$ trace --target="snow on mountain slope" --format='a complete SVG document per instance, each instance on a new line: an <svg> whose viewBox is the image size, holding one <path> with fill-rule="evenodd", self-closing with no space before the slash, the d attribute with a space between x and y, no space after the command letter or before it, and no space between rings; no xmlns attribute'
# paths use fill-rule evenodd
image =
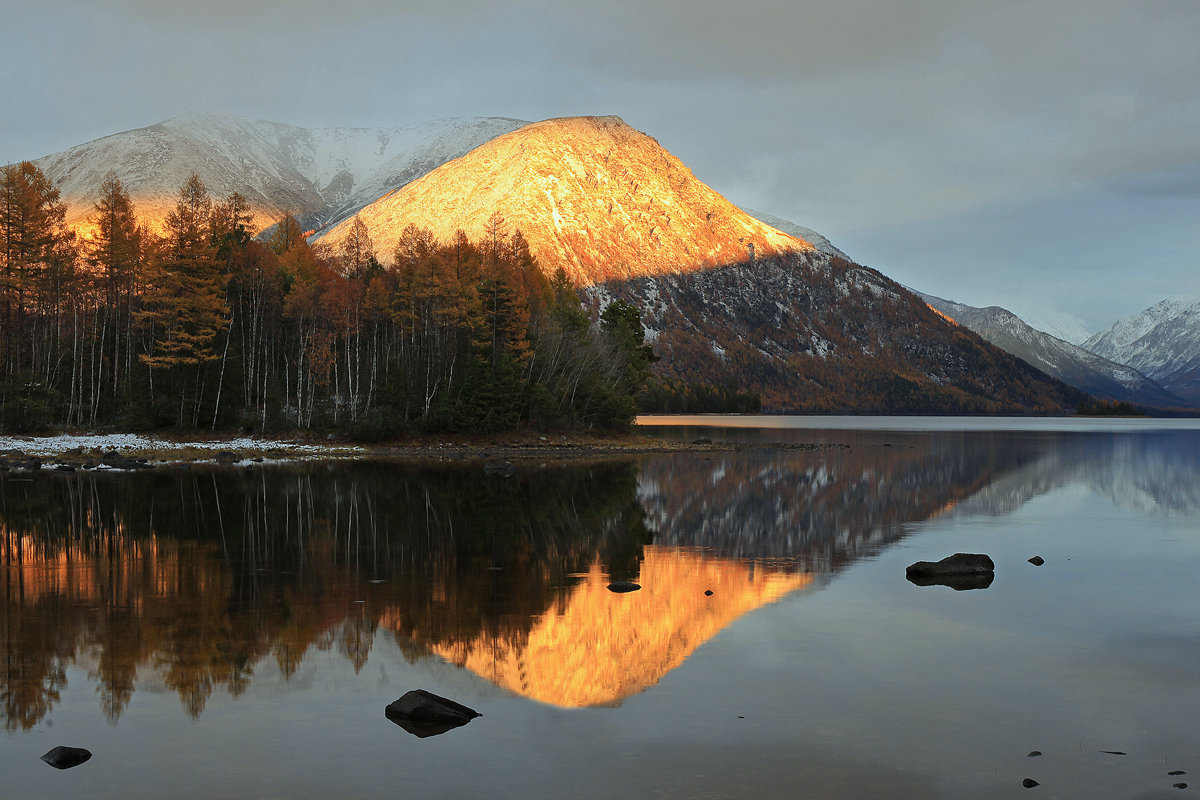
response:
<svg viewBox="0 0 1200 800"><path fill-rule="evenodd" d="M1084 347L1097 354L1139 370L1176 394L1193 403L1200 403L1200 297L1184 296L1167 299L1139 313L1118 321L1107 330L1095 334L1084 343Z"/></svg>
<svg viewBox="0 0 1200 800"><path fill-rule="evenodd" d="M854 261L842 251L836 247L824 236L808 228L796 224L784 219L762 212L757 211L744 207L739 207L742 211L760 221L782 232L808 242L814 246L818 251L850 261Z"/></svg>
<svg viewBox="0 0 1200 800"><path fill-rule="evenodd" d="M547 274L561 266L579 286L603 280L725 265L751 256L762 258L795 250L813 250L808 242L789 236L745 214L695 177L690 170L649 136L631 128L617 117L578 117L541 121L494 139L359 211L355 216L367 225L379 253L390 254L409 223L430 230L439 240L448 241L459 228L480 241L494 212L500 214L509 233L520 229ZM352 223L348 219L317 240L335 246L347 235Z"/></svg>
<svg viewBox="0 0 1200 800"><path fill-rule="evenodd" d="M113 171L131 193L138 215L158 229L177 199L179 188L193 172L199 175L214 198L222 199L237 190L248 199L258 230L270 226L290 212L314 227L334 222L401 185L503 133L522 127L524 121L502 118L445 119L413 126L382 129L348 128L311 129L220 114L192 113L147 127L112 135L35 161L55 184L68 208L68 223L84 231L105 175Z"/></svg>
<svg viewBox="0 0 1200 800"><path fill-rule="evenodd" d="M919 296L933 308L978 334L986 340L1048 374L1097 397L1155 407L1181 407L1188 403L1134 369L1114 362L1032 327L1008 310L997 306L977 308L919 292Z"/></svg>
<svg viewBox="0 0 1200 800"><path fill-rule="evenodd" d="M1077 346L1081 346L1084 341L1093 334L1081 321L1069 314L1048 312L1029 312L1023 310L1017 315L1032 328Z"/></svg>

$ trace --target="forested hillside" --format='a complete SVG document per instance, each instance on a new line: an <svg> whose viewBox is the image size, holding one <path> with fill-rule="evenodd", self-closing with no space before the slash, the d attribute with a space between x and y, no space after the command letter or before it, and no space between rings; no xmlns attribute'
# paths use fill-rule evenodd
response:
<svg viewBox="0 0 1200 800"><path fill-rule="evenodd" d="M734 387L760 397L762 409L778 413L1057 414L1072 412L1090 399L1088 395L1041 372L939 314L906 289L876 271L824 253L798 252L697 272L651 276L597 285L584 290L598 305L618 299L639 308L659 359L652 369L667 387L687 382Z"/></svg>
<svg viewBox="0 0 1200 800"><path fill-rule="evenodd" d="M26 161L0 172L0 429L18 432L56 426L207 429L339 429L360 437L386 436L410 429L489 431L521 425L623 427L634 417L633 393L643 382L648 358L636 314L617 304L592 325L564 274L544 276L521 233L494 214L482 241L471 241L460 231L446 242L410 225L392 251L378 254L361 224L334 249L314 251L295 220L284 219L268 242L251 239L252 222L241 194L214 200L195 174L182 185L161 237L142 224L120 179L110 173L90 214L96 233L84 241L67 231L59 193L38 167Z"/></svg>

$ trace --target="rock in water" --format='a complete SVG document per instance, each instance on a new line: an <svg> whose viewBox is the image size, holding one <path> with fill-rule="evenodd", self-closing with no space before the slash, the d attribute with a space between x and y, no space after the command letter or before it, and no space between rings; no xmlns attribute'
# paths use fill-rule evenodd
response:
<svg viewBox="0 0 1200 800"><path fill-rule="evenodd" d="M945 585L957 590L980 589L989 587L994 578L994 563L990 557L985 554L956 553L937 562L919 561L906 568L906 577L912 583L923 586L934 585Z"/></svg>
<svg viewBox="0 0 1200 800"><path fill-rule="evenodd" d="M385 713L388 718L412 734L422 738L440 734L466 724L471 720L482 715L471 708L422 689L410 691L386 707Z"/></svg>
<svg viewBox="0 0 1200 800"><path fill-rule="evenodd" d="M87 749L63 746L57 746L41 756L41 760L57 769L66 769L74 767L87 761L92 757L92 753Z"/></svg>
<svg viewBox="0 0 1200 800"><path fill-rule="evenodd" d="M1041 556L1036 555L1028 559L1028 562L1036 566L1040 566L1044 565L1045 561Z"/></svg>
<svg viewBox="0 0 1200 800"><path fill-rule="evenodd" d="M937 562L919 561L907 567L906 573L909 577L916 576L933 576L975 574L981 574L994 572L995 566L991 558L985 554L956 553Z"/></svg>
<svg viewBox="0 0 1200 800"><path fill-rule="evenodd" d="M642 588L639 584L629 581L616 581L607 585L608 590L615 593L625 593L639 590Z"/></svg>
<svg viewBox="0 0 1200 800"><path fill-rule="evenodd" d="M1022 786L1025 788L1033 788L1039 785L1039 782L1030 778L1025 778L1022 782Z"/></svg>

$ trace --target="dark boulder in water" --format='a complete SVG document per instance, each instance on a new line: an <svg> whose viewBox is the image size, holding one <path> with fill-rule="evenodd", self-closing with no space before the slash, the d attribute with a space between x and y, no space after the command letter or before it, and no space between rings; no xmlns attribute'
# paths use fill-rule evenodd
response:
<svg viewBox="0 0 1200 800"><path fill-rule="evenodd" d="M639 590L642 588L639 584L629 581L616 581L607 585L608 590L615 593L625 593Z"/></svg>
<svg viewBox="0 0 1200 800"><path fill-rule="evenodd" d="M978 574L994 572L995 566L991 558L985 554L956 553L952 556L948 556L936 562L920 561L907 567L906 572L907 576L933 576L971 574Z"/></svg>
<svg viewBox="0 0 1200 800"><path fill-rule="evenodd" d="M410 691L386 707L385 714L392 721L414 735L423 738L440 734L461 726L482 715L471 708L422 689Z"/></svg>
<svg viewBox="0 0 1200 800"><path fill-rule="evenodd" d="M994 563L990 557L985 554L957 553L935 562L921 561L907 567L906 576L909 581L919 586L944 585L957 590L980 589L989 587L994 578Z"/></svg>
<svg viewBox="0 0 1200 800"><path fill-rule="evenodd" d="M1036 566L1041 566L1045 564L1045 560L1040 556L1035 556L1028 559L1028 562Z"/></svg>
<svg viewBox="0 0 1200 800"><path fill-rule="evenodd" d="M91 751L81 748L62 746L57 746L41 756L41 760L53 767L60 770L75 767L89 760L92 756Z"/></svg>

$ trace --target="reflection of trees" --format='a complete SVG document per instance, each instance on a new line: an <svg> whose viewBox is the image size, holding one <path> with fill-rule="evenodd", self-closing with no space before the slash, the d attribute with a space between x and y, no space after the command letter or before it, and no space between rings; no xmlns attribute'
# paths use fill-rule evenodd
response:
<svg viewBox="0 0 1200 800"><path fill-rule="evenodd" d="M598 558L614 571L634 569L648 536L635 495L636 471L629 463L531 470L509 479L486 476L481 469L411 469L390 465L109 474L39 475L27 482L0 481L0 584L4 593L0 632L5 661L0 683L7 727L31 728L56 704L71 664L86 664L106 717L115 724L131 699L139 667L154 669L193 716L199 715L215 689L241 694L262 659L273 658L283 675L291 676L311 649L337 649L359 670L364 666L382 619L398 634L428 643L488 632L508 638L523 636L531 621Z"/></svg>
<svg viewBox="0 0 1200 800"><path fill-rule="evenodd" d="M436 652L468 667L490 650L509 654L490 668L498 681L533 692L536 681L516 668L551 643L601 635L583 625L609 600L603 581L661 570L663 584L684 587L681 564L706 584L716 583L710 567L741 583L715 587L724 598L743 596L745 610L761 602L759 575L780 574L780 586L800 586L896 539L905 522L928 518L1044 462L1059 443L1044 440L1009 448L1000 436L895 436L895 447L856 440L850 448L820 454L786 450L651 457L638 469L627 463L521 469L513 479L487 475L478 467L411 468L390 463L246 470L233 468L122 474L40 474L23 483L0 475L0 646L4 649L0 688L8 728L35 726L58 700L70 665L84 666L108 720L116 723L132 697L139 670L153 670L195 716L216 690L238 695L267 663L289 678L313 649L338 652L361 671L381 630L395 637L405 657L415 660ZM661 623L663 647L645 645L646 662L606 676L614 698L645 684L730 620L667 595L681 612L627 626L632 630ZM542 682L543 696L565 696L568 675L557 686ZM666 548L688 548L699 560L665 558ZM577 703L602 702L604 697L570 689ZM653 529L656 559L643 558ZM1170 472L1177 460L1146 472Z"/></svg>

